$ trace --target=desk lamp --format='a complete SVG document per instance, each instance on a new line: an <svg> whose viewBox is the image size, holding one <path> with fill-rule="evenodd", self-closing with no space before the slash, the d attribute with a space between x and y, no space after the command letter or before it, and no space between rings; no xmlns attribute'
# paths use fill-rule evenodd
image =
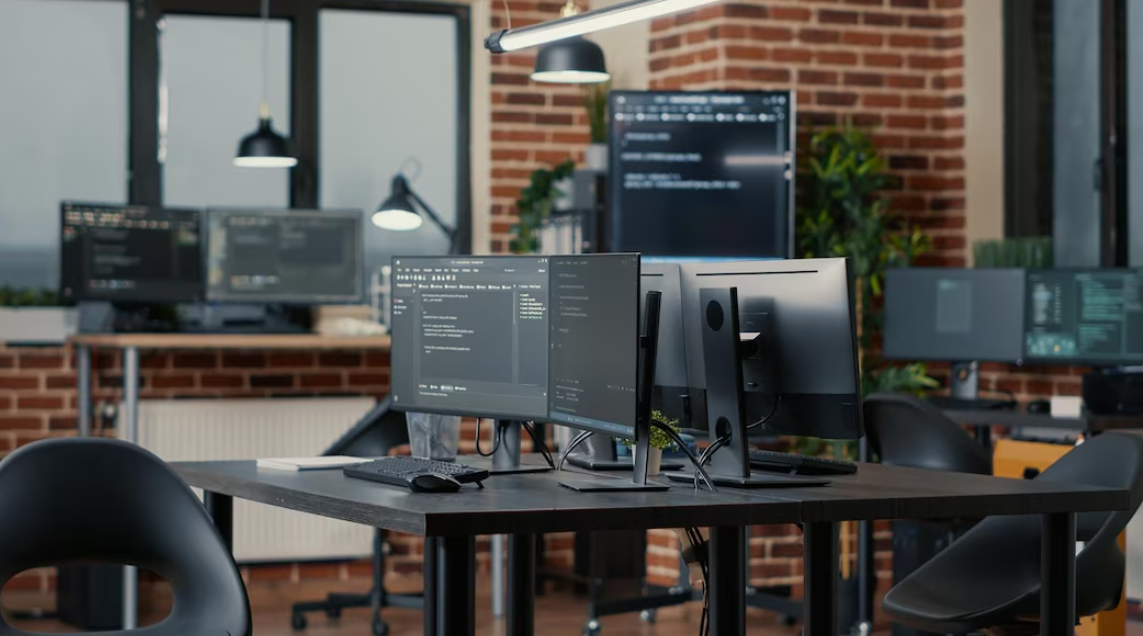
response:
<svg viewBox="0 0 1143 636"><path fill-rule="evenodd" d="M458 233L456 229L447 225L440 217L409 185L408 181L401 172L393 178L390 195L378 208L371 221L378 227L392 231L411 231L419 228L423 222L422 213L449 238L449 254L455 254Z"/></svg>

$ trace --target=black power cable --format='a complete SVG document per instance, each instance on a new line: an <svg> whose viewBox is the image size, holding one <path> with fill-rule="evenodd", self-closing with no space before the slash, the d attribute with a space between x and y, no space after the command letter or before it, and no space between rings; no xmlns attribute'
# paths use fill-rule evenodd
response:
<svg viewBox="0 0 1143 636"><path fill-rule="evenodd" d="M554 470L556 467L550 451L545 443L540 440L534 426L535 422L522 422L521 424L524 429L529 435L533 441L533 445L543 456L550 467Z"/></svg>
<svg viewBox="0 0 1143 636"><path fill-rule="evenodd" d="M491 457L497 452L500 446L502 437L501 433L501 429L499 425L495 425L493 447L491 451L487 453L483 452L481 448L481 424L484 418L477 418L476 433L476 443L475 445L477 454L483 457Z"/></svg>

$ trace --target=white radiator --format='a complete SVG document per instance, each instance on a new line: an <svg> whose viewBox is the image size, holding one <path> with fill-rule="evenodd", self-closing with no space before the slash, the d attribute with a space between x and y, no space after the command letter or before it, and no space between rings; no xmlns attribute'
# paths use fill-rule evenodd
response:
<svg viewBox="0 0 1143 636"><path fill-rule="evenodd" d="M144 400L139 403L138 443L166 461L242 460L263 457L301 457L319 455L375 405L372 398L288 398L267 399ZM237 499L234 503L234 556L240 562L356 558L371 554L373 531L368 527ZM124 426L116 427L122 438Z"/></svg>

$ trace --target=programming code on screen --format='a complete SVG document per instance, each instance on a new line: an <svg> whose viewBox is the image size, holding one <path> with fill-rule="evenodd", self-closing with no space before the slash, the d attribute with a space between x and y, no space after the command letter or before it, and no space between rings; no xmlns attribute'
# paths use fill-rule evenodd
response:
<svg viewBox="0 0 1143 636"><path fill-rule="evenodd" d="M552 310L550 334L550 421L620 434L629 433L635 424L637 396L639 289L639 260L637 256L625 255L564 256L552 259L551 284Z"/></svg>
<svg viewBox="0 0 1143 636"><path fill-rule="evenodd" d="M202 284L199 220L197 211L171 210L138 206L106 206L75 204L64 204L62 208L61 294L66 300L102 299L138 302L172 302L197 300L201 296Z"/></svg>
<svg viewBox="0 0 1143 636"><path fill-rule="evenodd" d="M242 300L260 302L352 302L360 298L363 281L361 253L363 249L361 215L356 213L312 212L254 212L210 211L208 215L208 260L207 297L211 300Z"/></svg>
<svg viewBox="0 0 1143 636"><path fill-rule="evenodd" d="M1143 361L1143 272L1130 270L1108 271L1064 271L1054 272L1032 272L1028 274L1025 347L1028 358L1069 360L1111 364Z"/></svg>
<svg viewBox="0 0 1143 636"><path fill-rule="evenodd" d="M432 410L468 415L540 420L547 413L548 369L548 259L544 257L504 257L500 258L394 258L392 271L393 401L401 410Z"/></svg>
<svg viewBox="0 0 1143 636"><path fill-rule="evenodd" d="M793 160L791 134L793 129L792 98L788 92L728 93L659 93L613 91L611 105L611 164L615 177L609 195L612 211L612 250L638 251L655 256L724 256L789 257L792 211Z"/></svg>

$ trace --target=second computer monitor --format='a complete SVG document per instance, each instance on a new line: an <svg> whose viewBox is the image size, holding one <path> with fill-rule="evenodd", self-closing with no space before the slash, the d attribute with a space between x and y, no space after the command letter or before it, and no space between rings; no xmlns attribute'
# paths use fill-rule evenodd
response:
<svg viewBox="0 0 1143 636"><path fill-rule="evenodd" d="M392 269L392 404L400 410L524 420L543 420L548 414L548 344L549 264L547 256L489 257L394 257Z"/></svg>
<svg viewBox="0 0 1143 636"><path fill-rule="evenodd" d="M363 228L361 212L283 210L279 211L209 210L207 214L207 266L206 297L210 301L265 302L307 304L360 302L363 290Z"/></svg>
<svg viewBox="0 0 1143 636"><path fill-rule="evenodd" d="M1027 276L1024 346L1027 360L1039 363L1108 365L1143 364L1143 269L1092 269L1087 270L1029 270Z"/></svg>
<svg viewBox="0 0 1143 636"><path fill-rule="evenodd" d="M550 346L549 357L549 421L627 439L634 438L638 405L638 385L640 281L640 260L638 254L595 254L552 257Z"/></svg>
<svg viewBox="0 0 1143 636"><path fill-rule="evenodd" d="M653 407L664 413L669 418L686 422L691 408L686 356L682 343L684 338L682 294L680 284L680 269L677 263L650 263L643 259L641 265L641 295L651 291L661 292L658 342L654 382Z"/></svg>
<svg viewBox="0 0 1143 636"><path fill-rule="evenodd" d="M883 355L888 359L917 360L1019 362L1023 357L1023 335L1025 275L1022 269L973 269L909 268L888 270L884 283Z"/></svg>
<svg viewBox="0 0 1143 636"><path fill-rule="evenodd" d="M861 389L858 369L855 322L852 298L852 275L846 258L797 260L690 263L681 264L686 354L691 386L698 390L707 389L701 325L706 315L699 299L702 288L737 288L740 334L744 341L743 380L747 425L765 419L765 429L777 433L833 439L856 439L863 435L860 404Z"/></svg>

